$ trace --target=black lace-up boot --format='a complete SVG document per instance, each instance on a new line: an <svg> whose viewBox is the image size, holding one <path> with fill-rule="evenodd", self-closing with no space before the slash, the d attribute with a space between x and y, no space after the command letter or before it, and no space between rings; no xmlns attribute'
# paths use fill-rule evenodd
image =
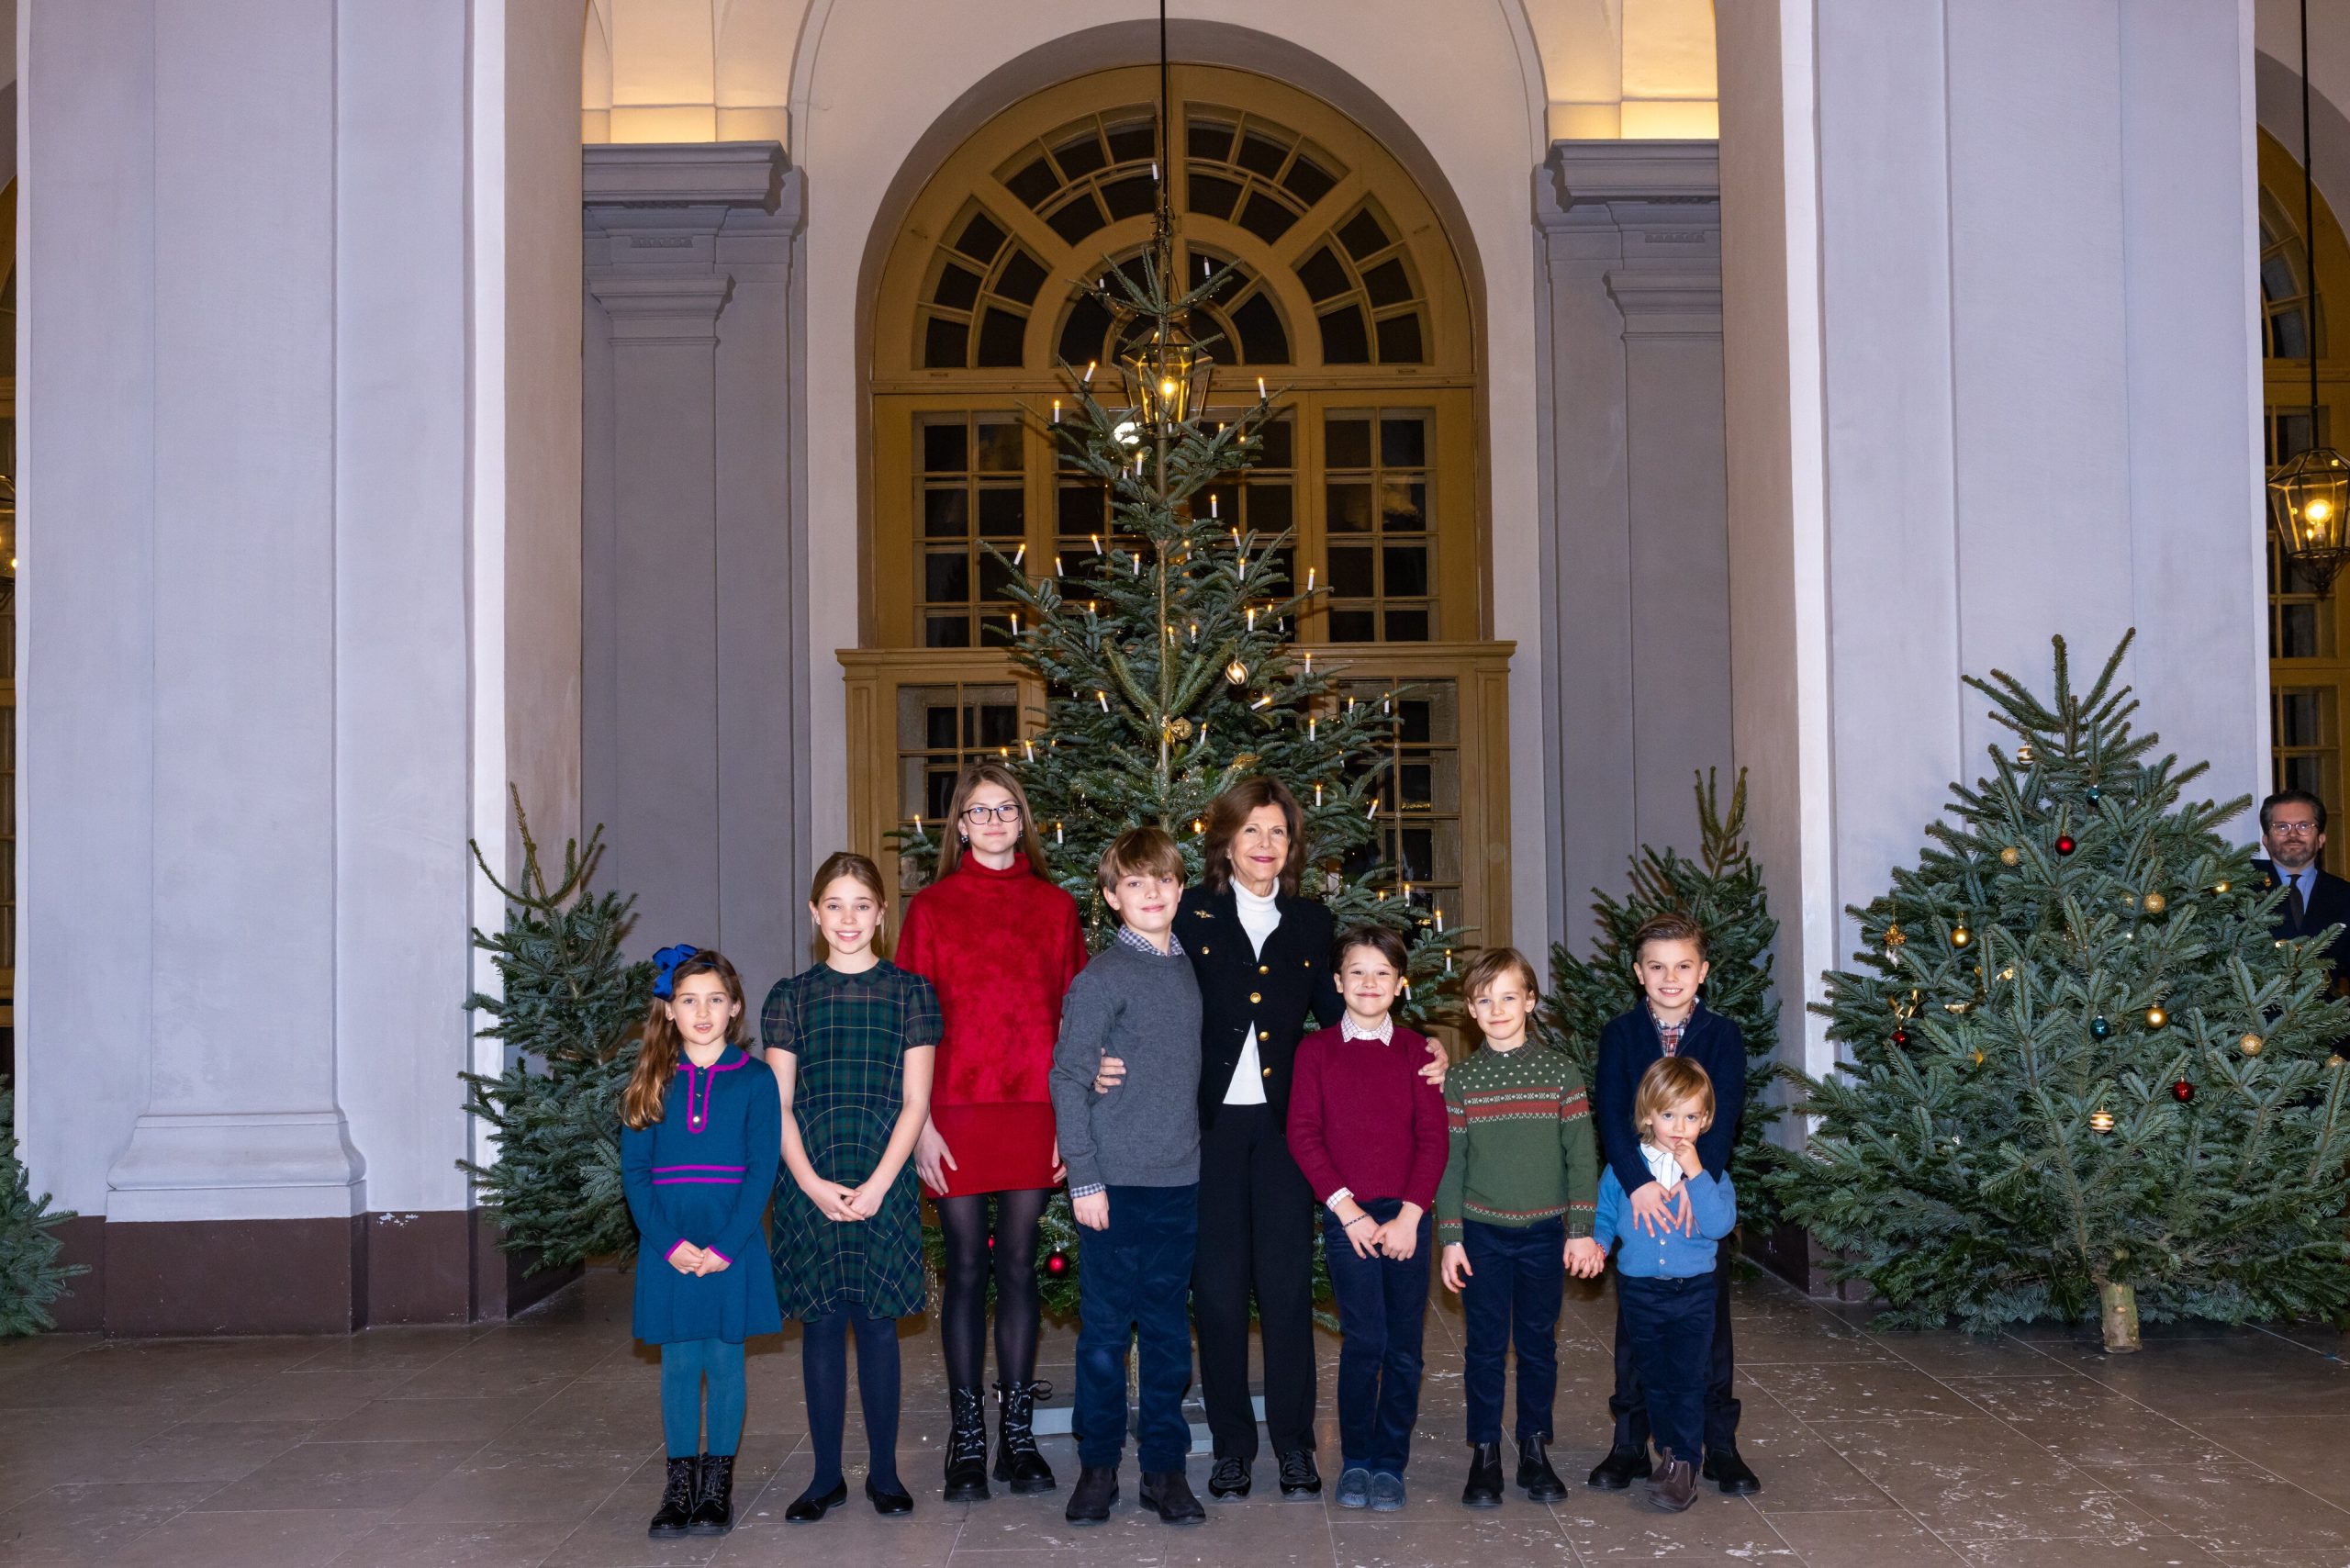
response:
<svg viewBox="0 0 2350 1568"><path fill-rule="evenodd" d="M732 1500L734 1455L703 1455L700 1460L698 1494L688 1526L688 1532L694 1535L725 1535L734 1527L734 1516Z"/></svg>
<svg viewBox="0 0 2350 1568"><path fill-rule="evenodd" d="M659 1507L650 1523L647 1536L663 1540L686 1537L695 1507L699 1465L697 1457L670 1457L667 1462L666 1484Z"/></svg>
<svg viewBox="0 0 2350 1568"><path fill-rule="evenodd" d="M1032 1430L1035 1399L1052 1397L1051 1384L1035 1382L994 1384L1000 1406L998 1445L992 1473L995 1480L1005 1483L1014 1495L1028 1495L1052 1491L1057 1484L1054 1473L1039 1451Z"/></svg>
<svg viewBox="0 0 2350 1568"><path fill-rule="evenodd" d="M982 1397L976 1389L958 1388L950 1390L951 1428L945 1462L945 1500L949 1503L986 1501L990 1495L988 1484L988 1444Z"/></svg>

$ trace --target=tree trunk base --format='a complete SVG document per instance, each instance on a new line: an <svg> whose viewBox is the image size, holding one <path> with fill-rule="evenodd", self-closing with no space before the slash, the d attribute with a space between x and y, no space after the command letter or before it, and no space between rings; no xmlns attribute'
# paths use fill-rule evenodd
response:
<svg viewBox="0 0 2350 1568"><path fill-rule="evenodd" d="M2135 1352L2142 1348L2133 1288L2128 1284L2109 1282L2099 1287L2104 1349L2109 1353Z"/></svg>

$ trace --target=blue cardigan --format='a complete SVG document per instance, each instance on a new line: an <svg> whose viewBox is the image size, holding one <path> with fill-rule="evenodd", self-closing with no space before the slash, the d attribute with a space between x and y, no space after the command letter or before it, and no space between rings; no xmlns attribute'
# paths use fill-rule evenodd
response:
<svg viewBox="0 0 2350 1568"><path fill-rule="evenodd" d="M768 1067L731 1044L707 1070L681 1058L665 1096L663 1119L643 1129L621 1129L622 1187L641 1236L632 1327L637 1339L654 1344L709 1338L739 1343L751 1335L779 1332L782 1327L775 1280L761 1224L780 1165L781 1105L777 1081ZM731 1266L699 1278L681 1273L666 1260L683 1241L718 1252Z"/></svg>
<svg viewBox="0 0 2350 1568"><path fill-rule="evenodd" d="M1633 1122L1633 1107L1639 1078L1663 1053L1653 1020L1645 1002L1612 1019L1601 1034L1590 1091L1603 1167L1613 1174L1627 1196L1652 1180L1639 1151L1640 1136ZM1746 1050L1736 1025L1700 1003L1695 1006L1684 1030L1677 1055L1695 1061L1707 1071L1716 1094L1715 1115L1695 1143L1706 1170L1727 1173L1745 1100Z"/></svg>
<svg viewBox="0 0 2350 1568"><path fill-rule="evenodd" d="M1686 1279L1711 1275L1717 1267L1717 1242L1735 1230L1738 1221L1735 1193L1730 1179L1706 1170L1684 1180L1697 1229L1693 1236L1671 1228L1659 1238L1631 1225L1628 1196L1612 1166L1602 1173L1593 1236L1604 1250L1624 1244L1616 1262L1620 1274L1640 1278ZM1643 1165L1643 1182L1653 1181Z"/></svg>

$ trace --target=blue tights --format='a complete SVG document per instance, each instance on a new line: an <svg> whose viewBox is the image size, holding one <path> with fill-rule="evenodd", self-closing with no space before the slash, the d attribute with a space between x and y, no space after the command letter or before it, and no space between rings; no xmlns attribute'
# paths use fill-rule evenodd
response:
<svg viewBox="0 0 2350 1568"><path fill-rule="evenodd" d="M661 1347L661 1401L666 1452L670 1458L692 1457L701 1452L733 1456L738 1448L745 1410L744 1345L714 1338L668 1342ZM708 1447L701 1444L703 1382L708 1381Z"/></svg>
<svg viewBox="0 0 2350 1568"><path fill-rule="evenodd" d="M900 1411L900 1355L896 1319L864 1316L862 1307L841 1305L826 1315L803 1320L803 1378L816 1470L806 1495L820 1497L840 1483L847 1388L846 1339L854 1328L860 1400L868 1445L870 1480L882 1491L901 1491L894 1465Z"/></svg>

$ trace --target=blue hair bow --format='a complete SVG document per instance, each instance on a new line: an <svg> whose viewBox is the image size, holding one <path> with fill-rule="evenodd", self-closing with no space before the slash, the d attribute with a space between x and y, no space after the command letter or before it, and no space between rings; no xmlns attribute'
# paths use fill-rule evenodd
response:
<svg viewBox="0 0 2350 1568"><path fill-rule="evenodd" d="M675 971L681 964L696 956L700 950L692 946L680 944L661 949L655 956L656 973L653 987L655 998L666 1001L673 997Z"/></svg>

